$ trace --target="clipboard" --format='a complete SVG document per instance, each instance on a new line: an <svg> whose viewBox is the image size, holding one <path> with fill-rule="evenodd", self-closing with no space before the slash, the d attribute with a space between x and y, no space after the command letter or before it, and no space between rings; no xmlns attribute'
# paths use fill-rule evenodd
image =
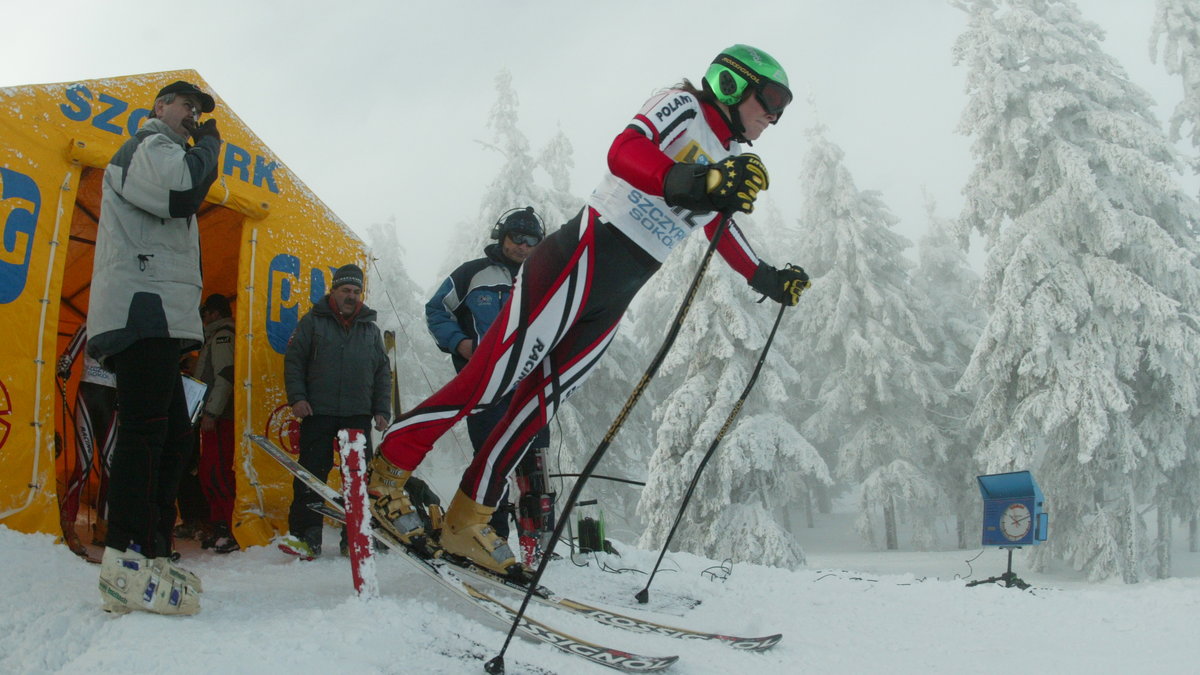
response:
<svg viewBox="0 0 1200 675"><path fill-rule="evenodd" d="M210 386L197 379L188 375L181 375L182 384L184 389L185 399L190 421L192 425L196 424L203 410L203 406L207 398Z"/></svg>

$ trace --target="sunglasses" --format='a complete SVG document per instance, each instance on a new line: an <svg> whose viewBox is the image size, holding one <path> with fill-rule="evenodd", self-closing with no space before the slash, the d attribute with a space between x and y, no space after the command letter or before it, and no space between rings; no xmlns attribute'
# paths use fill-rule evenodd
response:
<svg viewBox="0 0 1200 675"><path fill-rule="evenodd" d="M769 80L755 88L755 98L768 114L780 116L784 110L792 102L792 94L788 88L781 84Z"/></svg>
<svg viewBox="0 0 1200 675"><path fill-rule="evenodd" d="M533 235L514 233L509 233L508 237L514 244L530 246L531 247L538 245L542 239Z"/></svg>

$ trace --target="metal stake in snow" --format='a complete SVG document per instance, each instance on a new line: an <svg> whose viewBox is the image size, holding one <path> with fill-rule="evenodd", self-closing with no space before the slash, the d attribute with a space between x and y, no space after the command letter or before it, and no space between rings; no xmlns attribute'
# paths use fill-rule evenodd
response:
<svg viewBox="0 0 1200 675"><path fill-rule="evenodd" d="M638 602L644 604L648 602L650 587L679 525L704 469L721 441L739 414L749 394L757 380L784 313L788 305L782 304L752 374L739 397L700 462L687 489L672 526L665 540L655 565L644 588L634 595Z"/></svg>
<svg viewBox="0 0 1200 675"><path fill-rule="evenodd" d="M354 587L359 596L366 599L379 597L378 583L374 561L366 485L365 451L366 441L363 430L344 429L337 432L341 459L341 475L346 517L346 527Z"/></svg>
<svg viewBox="0 0 1200 675"><path fill-rule="evenodd" d="M557 543L585 484L596 468L617 433L670 350L692 305L705 272L717 248L717 244L726 230L731 217L731 213L722 213L720 220L711 237L710 242L683 300L658 351L603 438L582 470L564 505L554 530L546 546L544 554L535 572L498 655L485 663L485 671L492 675L504 674L504 655L527 608L534 590L538 586Z"/></svg>

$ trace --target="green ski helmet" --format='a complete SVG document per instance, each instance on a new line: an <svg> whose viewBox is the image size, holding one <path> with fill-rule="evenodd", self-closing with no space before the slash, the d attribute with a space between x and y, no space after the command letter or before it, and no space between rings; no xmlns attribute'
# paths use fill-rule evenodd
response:
<svg viewBox="0 0 1200 675"><path fill-rule="evenodd" d="M786 73L782 67L773 57L754 47L742 44L736 44L724 50L713 60L704 77L705 87L714 94L717 100L733 109L752 93L767 112L781 118L783 110L793 100Z"/></svg>

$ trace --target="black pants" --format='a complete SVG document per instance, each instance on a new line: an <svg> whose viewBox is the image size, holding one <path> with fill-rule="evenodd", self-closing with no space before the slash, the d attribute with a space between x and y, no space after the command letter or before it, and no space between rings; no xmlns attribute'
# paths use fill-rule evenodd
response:
<svg viewBox="0 0 1200 675"><path fill-rule="evenodd" d="M134 544L149 558L171 554L173 527L176 519L175 500L180 478L193 443L192 427L188 418L179 368L180 343L174 338L151 338L142 340L111 358L117 384L119 433L112 455L107 501L109 517L106 545L123 550Z"/></svg>
<svg viewBox="0 0 1200 675"><path fill-rule="evenodd" d="M337 432L342 429L360 429L366 438L367 455L364 459L369 461L372 455L371 431L372 415L339 416L319 415L314 414L302 419L300 426L300 448L299 463L319 479L326 480L334 464L334 456L338 451L336 443ZM319 536L323 516L307 507L309 503L322 502L322 498L298 479L293 480L293 500L289 510L288 523L290 532L294 535L305 538L318 547L321 543Z"/></svg>

